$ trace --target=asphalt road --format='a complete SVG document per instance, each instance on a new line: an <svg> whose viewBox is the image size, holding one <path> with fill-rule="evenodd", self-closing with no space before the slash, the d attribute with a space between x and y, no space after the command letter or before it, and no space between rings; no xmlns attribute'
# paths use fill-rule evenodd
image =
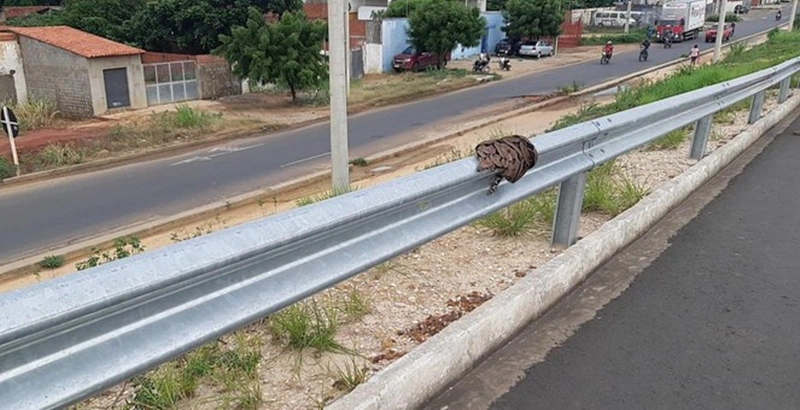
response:
<svg viewBox="0 0 800 410"><path fill-rule="evenodd" d="M770 141L756 142L767 146L761 153L744 153L756 157L748 164L742 164L743 171L726 169L640 240L612 260L542 318L532 323L508 344L437 399L427 405L426 409L492 410L583 409L800 409L800 259L796 256L800 245L800 162L800 110L787 130Z"/></svg>
<svg viewBox="0 0 800 410"><path fill-rule="evenodd" d="M229 145L223 150L205 149L189 154L116 168L111 170L64 178L24 187L0 190L0 264L130 225L188 210L211 202L269 186L307 173L314 167L325 167L329 162L329 125L325 123L304 129L257 138ZM404 143L397 136L427 126L523 95L545 94L578 80L590 86L677 58L686 53L696 41L691 40L667 50L654 43L648 62L637 62L637 52L616 54L610 64L600 67L599 60L503 81L413 103L352 116L349 120L350 150L364 156ZM777 24L769 13L766 17L738 23L734 39L764 30ZM696 42L703 49L714 46L700 41Z"/></svg>

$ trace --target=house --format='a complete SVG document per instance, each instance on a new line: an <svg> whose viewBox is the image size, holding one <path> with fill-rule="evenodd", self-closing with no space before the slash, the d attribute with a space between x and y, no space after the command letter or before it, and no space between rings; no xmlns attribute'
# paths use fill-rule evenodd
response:
<svg viewBox="0 0 800 410"><path fill-rule="evenodd" d="M54 101L60 114L67 117L84 118L100 115L111 109L147 107L141 56L144 51L66 26L30 27L17 27L3 26L0 32L16 34L22 59L25 85L28 99L44 99Z"/></svg>

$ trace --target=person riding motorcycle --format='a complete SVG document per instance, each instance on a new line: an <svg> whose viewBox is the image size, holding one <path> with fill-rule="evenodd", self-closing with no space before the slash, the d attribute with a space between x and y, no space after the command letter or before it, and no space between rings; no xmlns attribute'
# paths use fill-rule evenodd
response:
<svg viewBox="0 0 800 410"><path fill-rule="evenodd" d="M610 60L613 53L613 46L612 41L607 41L606 45L604 47L603 51L606 55L608 59L609 60Z"/></svg>
<svg viewBox="0 0 800 410"><path fill-rule="evenodd" d="M642 49L646 51L649 51L649 48L651 44L647 38L645 38L641 44Z"/></svg>
<svg viewBox="0 0 800 410"><path fill-rule="evenodd" d="M780 10L778 10L776 14L776 20L780 20L782 17L782 11Z"/></svg>

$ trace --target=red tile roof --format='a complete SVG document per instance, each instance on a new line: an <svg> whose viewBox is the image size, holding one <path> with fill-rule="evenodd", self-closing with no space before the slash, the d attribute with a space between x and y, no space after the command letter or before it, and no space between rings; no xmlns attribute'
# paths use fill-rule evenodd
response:
<svg viewBox="0 0 800 410"><path fill-rule="evenodd" d="M4 26L4 30L13 32L21 36L27 37L73 53L86 58L94 58L116 56L125 56L143 54L144 50L132 47L66 26L20 27Z"/></svg>

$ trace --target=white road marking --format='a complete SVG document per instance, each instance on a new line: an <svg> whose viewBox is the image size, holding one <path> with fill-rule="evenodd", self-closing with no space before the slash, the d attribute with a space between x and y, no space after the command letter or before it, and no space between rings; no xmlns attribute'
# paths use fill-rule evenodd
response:
<svg viewBox="0 0 800 410"><path fill-rule="evenodd" d="M196 156L188 159L176 162L171 164L173 166L189 163L199 161L209 161L213 158L206 156Z"/></svg>
<svg viewBox="0 0 800 410"><path fill-rule="evenodd" d="M298 160L281 165L281 169L282 168L298 164L309 161L327 156L331 153L329 151L322 154L317 155Z"/></svg>
<svg viewBox="0 0 800 410"><path fill-rule="evenodd" d="M209 150L209 154L204 156L197 156L184 160L176 162L171 164L173 166L200 161L209 161L216 157L226 155L231 153L243 151L248 150L259 147L264 145L263 143L244 147L219 147L213 148Z"/></svg>

